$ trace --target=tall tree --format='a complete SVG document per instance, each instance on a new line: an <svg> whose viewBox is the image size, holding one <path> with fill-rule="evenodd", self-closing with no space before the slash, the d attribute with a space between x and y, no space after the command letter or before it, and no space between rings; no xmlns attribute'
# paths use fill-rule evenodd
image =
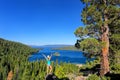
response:
<svg viewBox="0 0 120 80"><path fill-rule="evenodd" d="M111 35L109 34L112 34L112 28L110 27L114 27L118 26L119 22L120 22L119 17L120 19L120 0L81 0L84 4L85 6L82 12L82 19L83 23L87 26L84 29L80 28L79 28L75 31L75 35L77 35L79 37L87 35L87 36L92 37L93 37L99 40L99 42L104 43L104 46L102 46L101 51L100 58L101 56L101 64L100 62L101 66L100 75L102 76L108 72L110 71L109 64L109 57L108 59L109 54L109 50L110 44L109 38ZM117 26L112 26L115 25Z"/></svg>

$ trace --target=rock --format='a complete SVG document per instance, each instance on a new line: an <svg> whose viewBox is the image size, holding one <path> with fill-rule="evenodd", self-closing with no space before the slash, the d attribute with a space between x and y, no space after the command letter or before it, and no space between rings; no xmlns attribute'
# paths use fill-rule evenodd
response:
<svg viewBox="0 0 120 80"><path fill-rule="evenodd" d="M52 74L48 74L45 79L46 80L58 80L58 78L53 72Z"/></svg>
<svg viewBox="0 0 120 80"><path fill-rule="evenodd" d="M76 79L74 80L85 80L87 79L82 76L78 76L74 78Z"/></svg>
<svg viewBox="0 0 120 80"><path fill-rule="evenodd" d="M8 73L7 80L12 80L13 74L13 72L11 71Z"/></svg>
<svg viewBox="0 0 120 80"><path fill-rule="evenodd" d="M83 66L83 64L77 64L75 65L79 67L79 68Z"/></svg>

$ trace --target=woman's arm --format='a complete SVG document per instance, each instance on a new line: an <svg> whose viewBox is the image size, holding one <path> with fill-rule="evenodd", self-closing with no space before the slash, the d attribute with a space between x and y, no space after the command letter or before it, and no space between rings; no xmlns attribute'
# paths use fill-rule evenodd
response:
<svg viewBox="0 0 120 80"><path fill-rule="evenodd" d="M42 54L45 59L47 60L47 57L43 54Z"/></svg>
<svg viewBox="0 0 120 80"><path fill-rule="evenodd" d="M51 60L52 55L51 53L50 58Z"/></svg>

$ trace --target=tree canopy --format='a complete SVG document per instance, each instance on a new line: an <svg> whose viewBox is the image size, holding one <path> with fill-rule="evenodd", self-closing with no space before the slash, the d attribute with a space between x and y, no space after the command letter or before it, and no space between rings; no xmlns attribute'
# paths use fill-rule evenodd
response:
<svg viewBox="0 0 120 80"><path fill-rule="evenodd" d="M81 48L86 52L90 54L95 55L98 53L100 53L101 61L101 69L100 74L101 76L105 74L110 71L109 68L109 61L107 60L111 60L110 63L110 66L113 60L115 60L115 56L115 54L119 54L120 53L119 48L120 50L120 47L115 44L120 44L119 42L120 34L120 26L119 28L120 22L120 0L81 0L85 6L83 9L81 16L83 16L82 17L81 21L85 24L85 27L80 27L73 33L78 37L80 37L79 43L80 47ZM114 57L111 58L110 56L111 54L114 55ZM94 38L94 40L92 39L90 38ZM87 37L87 38L85 37L86 35ZM78 44L78 39L77 42ZM96 44L97 41L97 46Z"/></svg>

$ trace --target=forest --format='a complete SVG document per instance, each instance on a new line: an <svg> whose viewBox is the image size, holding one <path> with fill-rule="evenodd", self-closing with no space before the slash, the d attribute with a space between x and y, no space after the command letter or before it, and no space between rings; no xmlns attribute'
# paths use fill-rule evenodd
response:
<svg viewBox="0 0 120 80"><path fill-rule="evenodd" d="M88 62L80 67L79 67L74 64L62 62L58 64L58 61L52 62L53 72L56 77L57 78L53 80L118 80L120 79L120 0L80 0L84 5L84 7L81 14L82 19L81 20L84 24L84 26L80 26L76 29L74 33L77 38L78 38L75 44L75 46L78 50L83 51L83 55L89 59L90 58L95 58L95 60L93 61ZM13 41L11 41L0 38L0 80L45 80L47 74L45 60L36 61L34 62L30 62L28 61L28 57L35 52L36 52L40 49L31 48L31 47L21 43ZM76 77L79 77L79 79L76 79Z"/></svg>
<svg viewBox="0 0 120 80"><path fill-rule="evenodd" d="M28 57L35 52L39 51L37 50L39 49L32 48L28 46L21 43L11 41L0 38L0 46L1 44L0 49L0 80L45 80L46 74L47 76L45 60L36 61L34 62L30 62L28 61ZM59 65L57 59L56 62L52 62L53 69L53 73L57 76L57 80L68 80L67 76L65 76L69 73L76 73L74 74L79 75L79 69L78 67L74 65L69 63L65 63L61 62ZM71 78L73 78L72 76Z"/></svg>

